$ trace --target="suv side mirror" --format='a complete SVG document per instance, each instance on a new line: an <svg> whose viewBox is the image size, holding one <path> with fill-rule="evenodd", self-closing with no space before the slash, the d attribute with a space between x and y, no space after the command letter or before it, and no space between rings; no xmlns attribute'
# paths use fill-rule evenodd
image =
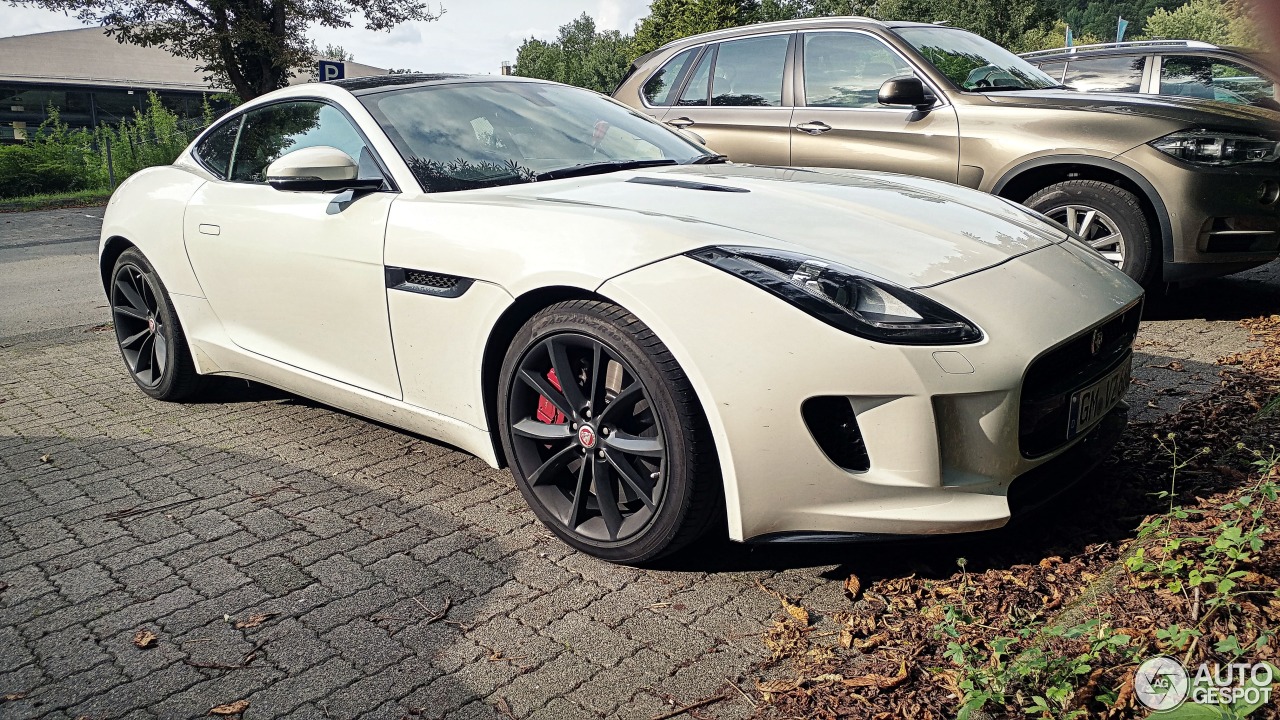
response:
<svg viewBox="0 0 1280 720"><path fill-rule="evenodd" d="M382 178L359 179L359 167L357 162L341 150L328 146L315 146L290 152L278 158L269 165L266 171L267 181L275 189L285 191L334 192L345 190L359 190L372 191L382 188Z"/></svg>
<svg viewBox="0 0 1280 720"><path fill-rule="evenodd" d="M924 111L936 103L937 99L926 91L924 84L919 78L913 75L908 75L891 78L883 83L878 94L878 102L884 105L908 105L913 106L918 110Z"/></svg>

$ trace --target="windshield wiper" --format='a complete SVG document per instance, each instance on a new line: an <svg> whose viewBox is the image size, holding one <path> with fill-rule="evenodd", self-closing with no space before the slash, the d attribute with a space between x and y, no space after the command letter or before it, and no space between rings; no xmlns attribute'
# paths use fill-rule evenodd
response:
<svg viewBox="0 0 1280 720"><path fill-rule="evenodd" d="M587 163L541 172L535 175L537 180L548 180L607 173L611 172L657 166L674 165L679 163L673 159L652 159L650 160L621 160Z"/></svg>
<svg viewBox="0 0 1280 720"><path fill-rule="evenodd" d="M691 165L710 164L719 164L728 162L729 159L727 155L721 154L709 154L697 157L687 163Z"/></svg>

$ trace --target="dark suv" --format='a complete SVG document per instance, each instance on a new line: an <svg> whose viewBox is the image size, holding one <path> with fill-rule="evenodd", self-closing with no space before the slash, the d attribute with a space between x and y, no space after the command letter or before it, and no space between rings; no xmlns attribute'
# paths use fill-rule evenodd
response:
<svg viewBox="0 0 1280 720"><path fill-rule="evenodd" d="M652 117L700 135L711 148L738 162L888 171L940 179L993 193L1030 206L1067 226L1145 286L1234 272L1274 260L1280 251L1280 114L1245 104L1231 105L1197 99L1074 92L1021 58L972 33L945 26L844 17L814 19L738 27L676 41L637 59L613 97Z"/></svg>
<svg viewBox="0 0 1280 720"><path fill-rule="evenodd" d="M1196 41L1162 40L1079 46L1022 54L1023 58L1072 89L1087 92L1123 92L1206 99L1237 104L1248 104L1280 111L1276 93L1277 73L1269 58L1263 54L1238 48L1223 47Z"/></svg>

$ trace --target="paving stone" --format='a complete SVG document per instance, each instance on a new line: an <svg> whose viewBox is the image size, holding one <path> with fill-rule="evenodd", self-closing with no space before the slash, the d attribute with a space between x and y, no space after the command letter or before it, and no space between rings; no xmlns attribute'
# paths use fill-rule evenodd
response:
<svg viewBox="0 0 1280 720"><path fill-rule="evenodd" d="M283 557L268 557L242 568L243 572L269 593L280 596L306 587L315 581L313 577L305 573L291 561Z"/></svg>

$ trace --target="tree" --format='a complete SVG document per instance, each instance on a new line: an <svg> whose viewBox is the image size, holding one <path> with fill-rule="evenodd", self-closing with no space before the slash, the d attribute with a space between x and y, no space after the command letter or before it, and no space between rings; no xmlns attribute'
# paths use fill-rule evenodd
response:
<svg viewBox="0 0 1280 720"><path fill-rule="evenodd" d="M639 22L635 30L631 51L632 55L638 57L672 41L689 36L750 23L757 21L760 7L760 0L654 0L650 8L650 14ZM771 3L778 7L785 7L792 4L784 1Z"/></svg>
<svg viewBox="0 0 1280 720"><path fill-rule="evenodd" d="M557 39L550 43L530 37L519 47L513 71L515 75L551 80L608 93L614 89L626 72L631 58L628 53L631 40L615 30L598 32L594 19L584 13L559 29Z"/></svg>
<svg viewBox="0 0 1280 720"><path fill-rule="evenodd" d="M1055 18L1054 8L1045 0L881 0L875 10L876 16L885 19L930 22L946 21L949 25L969 30L1005 47L1018 47L1028 31L1048 29Z"/></svg>
<svg viewBox="0 0 1280 720"><path fill-rule="evenodd" d="M1218 0L1192 0L1170 12L1159 8L1148 18L1145 29L1147 35L1153 38L1197 40L1223 45L1237 45L1254 46L1258 43L1257 25L1251 21L1245 8L1241 3Z"/></svg>
<svg viewBox="0 0 1280 720"><path fill-rule="evenodd" d="M432 13L426 0L9 0L15 4L40 7L73 15L88 24L101 25L120 42L160 47L176 55L201 61L200 67L216 85L230 86L243 101L285 86L290 77L313 63L312 44L305 34L308 24L315 22L330 28L351 27L351 15L362 15L366 29L385 30L409 20L436 20L444 9Z"/></svg>

